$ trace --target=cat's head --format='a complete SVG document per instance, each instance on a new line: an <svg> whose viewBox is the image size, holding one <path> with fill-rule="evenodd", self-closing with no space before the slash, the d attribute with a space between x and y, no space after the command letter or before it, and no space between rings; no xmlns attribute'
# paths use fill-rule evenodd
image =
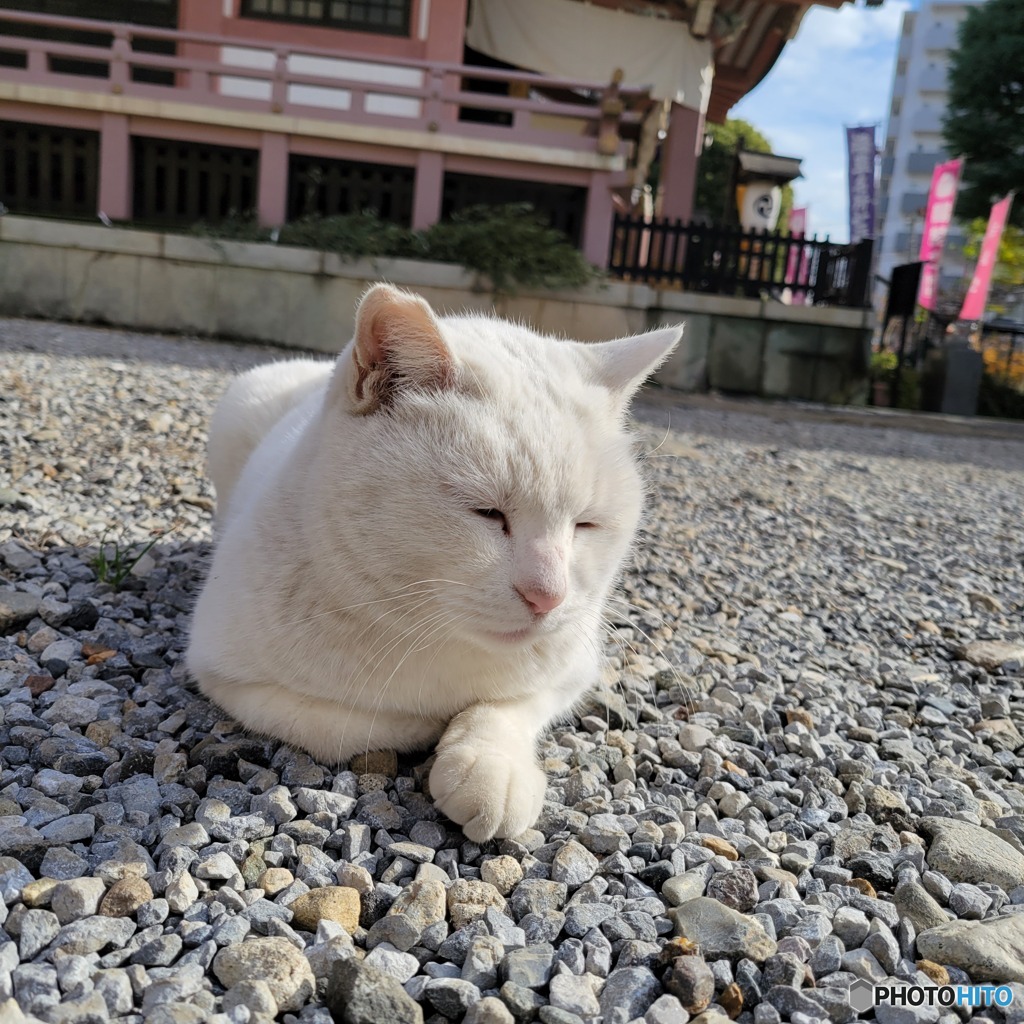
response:
<svg viewBox="0 0 1024 1024"><path fill-rule="evenodd" d="M489 317L437 317L423 299L382 284L367 293L358 307L355 338L339 359L325 409L327 460L324 464L330 519L346 532L346 543L364 546L385 598L401 587L427 592L444 606L451 628L476 643L498 649L515 649L556 634L581 633L581 625L594 623L636 531L644 498L624 415L635 391L676 346L682 331L677 327L603 343L578 343L541 336L520 325Z"/></svg>

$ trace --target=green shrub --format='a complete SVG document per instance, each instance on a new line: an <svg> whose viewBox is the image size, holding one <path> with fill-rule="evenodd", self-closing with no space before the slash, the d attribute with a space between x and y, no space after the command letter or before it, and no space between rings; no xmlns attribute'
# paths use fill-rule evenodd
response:
<svg viewBox="0 0 1024 1024"><path fill-rule="evenodd" d="M456 263L489 279L496 293L512 293L517 287L572 288L586 285L601 275L559 231L550 227L542 215L527 204L509 204L501 206L473 206L453 215L451 219L417 232L383 220L371 211L330 217L310 216L285 224L273 239L271 230L260 226L253 215L232 216L214 224L202 222L192 226L191 233L206 237L248 241L271 241L335 253L344 259L401 257Z"/></svg>
<svg viewBox="0 0 1024 1024"><path fill-rule="evenodd" d="M898 356L894 352L884 350L872 353L869 367L870 381L884 383L887 395L891 395L898 367ZM919 410L921 400L921 381L919 372L911 367L904 366L900 374L900 387L896 407L906 410Z"/></svg>
<svg viewBox="0 0 1024 1024"><path fill-rule="evenodd" d="M397 257L415 256L418 251L416 234L407 228L381 219L369 210L361 213L328 217L310 216L285 224L280 230L278 241L284 245L307 247L334 253L345 259Z"/></svg>
<svg viewBox="0 0 1024 1024"><path fill-rule="evenodd" d="M999 379L991 373L984 373L980 383L978 399L978 415L1024 420L1024 392Z"/></svg>
<svg viewBox="0 0 1024 1024"><path fill-rule="evenodd" d="M891 375L895 370L898 364L898 357L896 353L886 350L883 350L872 353L869 368L870 374L873 379L879 379L886 375Z"/></svg>
<svg viewBox="0 0 1024 1024"><path fill-rule="evenodd" d="M516 287L572 288L585 285L595 278L596 272L562 233L551 227L542 216L527 204L509 204L502 206L473 206L454 214L451 219L432 226L423 233L425 258L458 263L489 278L497 292L510 292Z"/></svg>
<svg viewBox="0 0 1024 1024"><path fill-rule="evenodd" d="M190 226L189 233L201 237L239 241L270 241L271 230L260 225L254 212L250 211L245 213L232 213L217 222L198 221Z"/></svg>

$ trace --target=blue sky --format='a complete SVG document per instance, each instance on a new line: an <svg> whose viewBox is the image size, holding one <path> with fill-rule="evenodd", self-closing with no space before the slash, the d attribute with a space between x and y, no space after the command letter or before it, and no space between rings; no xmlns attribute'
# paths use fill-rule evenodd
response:
<svg viewBox="0 0 1024 1024"><path fill-rule="evenodd" d="M794 39L761 84L730 111L730 116L748 120L768 138L777 154L802 158L803 177L795 182L796 204L809 206L809 231L841 242L848 239L845 126L878 123L877 144L882 147L902 14L912 6L904 0L886 0L883 7L871 8L846 4L839 11L813 6L803 20Z"/></svg>

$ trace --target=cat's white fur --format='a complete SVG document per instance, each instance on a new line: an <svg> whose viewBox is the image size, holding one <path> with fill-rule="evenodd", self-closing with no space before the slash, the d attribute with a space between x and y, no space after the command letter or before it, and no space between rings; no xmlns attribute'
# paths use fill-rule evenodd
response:
<svg viewBox="0 0 1024 1024"><path fill-rule="evenodd" d="M428 785L439 808L475 840L519 834L538 818L547 782L534 754L537 737L598 679L602 647L602 611L640 520L643 491L623 419L630 396L679 341L679 327L596 345L556 340L487 316L437 317L422 298L378 284L360 302L355 336L335 363L300 360L256 368L233 381L211 423L210 468L218 497L218 544L194 616L188 663L203 692L249 728L283 739L330 763L366 750L438 748Z"/></svg>

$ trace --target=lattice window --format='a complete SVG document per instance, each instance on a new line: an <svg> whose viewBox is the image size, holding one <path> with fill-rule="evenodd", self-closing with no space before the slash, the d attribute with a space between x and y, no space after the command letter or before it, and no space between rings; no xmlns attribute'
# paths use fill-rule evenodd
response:
<svg viewBox="0 0 1024 1024"><path fill-rule="evenodd" d="M447 218L453 213L470 206L481 205L501 205L511 203L529 203L549 220L551 226L563 232L573 244L580 245L586 202L586 189L582 187L448 172L445 176L443 188L442 217Z"/></svg>
<svg viewBox="0 0 1024 1024"><path fill-rule="evenodd" d="M290 159L288 195L288 219L315 214L326 216L372 211L382 219L405 226L410 226L415 173L412 167L407 167L293 155Z"/></svg>
<svg viewBox="0 0 1024 1024"><path fill-rule="evenodd" d="M95 217L97 209L99 135L95 132L15 122L0 122L0 200L11 212L73 217Z"/></svg>
<svg viewBox="0 0 1024 1024"><path fill-rule="evenodd" d="M254 150L140 137L133 140L133 174L134 216L140 220L157 223L194 223L200 221L214 222L229 217L249 214L256 208L259 153Z"/></svg>
<svg viewBox="0 0 1024 1024"><path fill-rule="evenodd" d="M411 0L242 0L242 15L246 17L290 21L385 34L409 35Z"/></svg>

